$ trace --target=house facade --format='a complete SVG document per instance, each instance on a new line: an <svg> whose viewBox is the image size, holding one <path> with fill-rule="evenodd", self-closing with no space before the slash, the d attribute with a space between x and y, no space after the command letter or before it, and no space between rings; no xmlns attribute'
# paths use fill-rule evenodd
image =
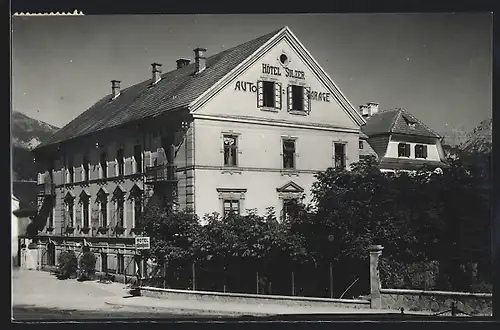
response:
<svg viewBox="0 0 500 330"><path fill-rule="evenodd" d="M413 115L405 109L398 109L379 111L379 104L371 102L360 106L360 113L366 119L366 124L362 126L362 133L368 137L367 141L375 153L379 163L379 167L381 171L389 172L402 171L414 171L425 165L431 170L437 171L448 166L446 163L446 157L441 144L441 137Z"/></svg>
<svg viewBox="0 0 500 330"><path fill-rule="evenodd" d="M287 201L304 196L308 201L315 173L333 166L345 168L359 159L360 140L366 139L359 129L366 122L288 27L278 30L206 58L207 49L195 48L195 62L179 58L175 70L162 74L162 64L152 63L151 79L121 90L120 81L112 81L110 93L33 150L39 170L38 220L46 224L40 234L41 261L49 265L54 264L60 251L91 245L98 253L98 271L120 274L125 277L134 275L137 268L134 241L136 224L147 204L154 203L194 212L200 216L214 212L224 215L233 212L243 214L251 208L262 214L269 207L273 207L278 216L285 216Z"/></svg>

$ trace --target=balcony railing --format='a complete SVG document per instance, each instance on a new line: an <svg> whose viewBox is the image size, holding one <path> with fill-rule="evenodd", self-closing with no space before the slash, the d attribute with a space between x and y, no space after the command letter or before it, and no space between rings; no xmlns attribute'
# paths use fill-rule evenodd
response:
<svg viewBox="0 0 500 330"><path fill-rule="evenodd" d="M37 195L40 196L55 196L55 184L51 183L43 183L38 185L37 186Z"/></svg>
<svg viewBox="0 0 500 330"><path fill-rule="evenodd" d="M177 182L176 173L176 165L167 164L166 165L162 165L150 167L147 167L145 172L146 178L146 183L154 184L155 183L172 183Z"/></svg>

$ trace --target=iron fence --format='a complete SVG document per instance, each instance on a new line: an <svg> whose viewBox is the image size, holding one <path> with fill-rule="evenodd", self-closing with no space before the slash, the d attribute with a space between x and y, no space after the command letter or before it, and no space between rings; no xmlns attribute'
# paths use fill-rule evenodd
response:
<svg viewBox="0 0 500 330"><path fill-rule="evenodd" d="M308 266L288 267L281 265L270 265L266 267L257 267L253 264L239 264L215 265L209 263L191 262L173 263L166 262L146 265L146 271L141 285L163 288L204 291L295 296L331 298L358 298L369 293L369 275L367 271L361 272L356 276L347 276L342 269L337 269L331 264L321 267Z"/></svg>

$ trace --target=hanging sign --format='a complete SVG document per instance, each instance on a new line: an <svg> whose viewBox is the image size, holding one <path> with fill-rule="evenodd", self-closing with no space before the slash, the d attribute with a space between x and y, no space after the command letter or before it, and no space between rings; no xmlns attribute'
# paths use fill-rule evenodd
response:
<svg viewBox="0 0 500 330"><path fill-rule="evenodd" d="M150 249L150 237L135 237L135 245L136 249L141 250L145 250Z"/></svg>

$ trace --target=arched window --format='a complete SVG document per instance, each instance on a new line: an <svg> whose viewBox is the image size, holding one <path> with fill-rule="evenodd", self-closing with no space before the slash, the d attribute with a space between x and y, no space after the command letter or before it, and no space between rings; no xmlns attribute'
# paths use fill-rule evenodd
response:
<svg viewBox="0 0 500 330"><path fill-rule="evenodd" d="M74 227L74 221L75 215L74 210L74 200L75 196L70 192L68 192L65 196L64 200L65 208L65 216L66 226L69 227Z"/></svg>
<svg viewBox="0 0 500 330"><path fill-rule="evenodd" d="M83 190L81 194L80 195L80 202L82 211L82 227L85 228L89 228L90 226L90 194L84 190Z"/></svg>
<svg viewBox="0 0 500 330"><path fill-rule="evenodd" d="M105 228L109 226L108 219L108 193L102 188L98 191L97 196L97 198L96 202L98 203L99 207L99 220L100 226Z"/></svg>
<svg viewBox="0 0 500 330"><path fill-rule="evenodd" d="M130 205L131 203L132 217L132 223L131 221L132 228L135 228L138 220L141 218L143 211L143 205L142 201L143 197L143 190L135 184L130 191L129 195Z"/></svg>
<svg viewBox="0 0 500 330"><path fill-rule="evenodd" d="M113 193L113 200L115 204L115 225L118 227L122 227L122 229L125 225L125 218L124 220L125 214L125 195L123 189L119 186L118 186Z"/></svg>

